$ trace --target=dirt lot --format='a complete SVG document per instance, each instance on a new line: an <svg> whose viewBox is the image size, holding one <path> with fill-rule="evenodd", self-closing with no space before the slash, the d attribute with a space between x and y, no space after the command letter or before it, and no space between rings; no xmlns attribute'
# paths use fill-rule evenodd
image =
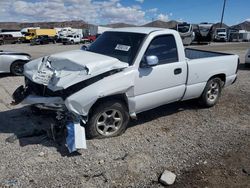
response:
<svg viewBox="0 0 250 188"><path fill-rule="evenodd" d="M35 128L39 129L50 126L51 119L44 115L35 115L26 107L19 105L14 107L10 105L11 95L16 88L23 83L23 78L9 75L2 75L0 79L0 177L0 187L13 185L13 187L162 187L157 181L160 175L166 168L177 174L177 179L173 187L250 187L250 71L241 64L237 82L233 85L223 90L221 99L217 105L209 109L201 109L195 101L190 101L166 105L138 115L138 120L131 122L129 128L122 136L101 140L87 140L88 149L80 151L81 155L73 156L68 155L66 148L61 144L42 137L22 138L13 143L9 143L5 141L9 136L26 131L30 131ZM42 46L30 46L26 44L0 46L0 49L6 49L31 53L33 58L71 49L79 49L81 45L64 46L59 44ZM228 44L218 43L205 46L199 46L195 48L233 53L238 54L243 62L246 49L250 47L249 43Z"/></svg>

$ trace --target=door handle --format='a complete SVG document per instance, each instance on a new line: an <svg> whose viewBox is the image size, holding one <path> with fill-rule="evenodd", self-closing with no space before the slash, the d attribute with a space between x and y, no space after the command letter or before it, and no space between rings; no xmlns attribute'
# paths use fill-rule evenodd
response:
<svg viewBox="0 0 250 188"><path fill-rule="evenodd" d="M180 74L182 73L182 69L180 68L176 68L174 71L174 73L175 75Z"/></svg>

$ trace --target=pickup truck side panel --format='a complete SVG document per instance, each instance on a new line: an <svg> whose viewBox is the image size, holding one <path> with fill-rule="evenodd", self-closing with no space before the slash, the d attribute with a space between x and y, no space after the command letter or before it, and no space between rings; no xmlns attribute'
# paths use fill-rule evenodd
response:
<svg viewBox="0 0 250 188"><path fill-rule="evenodd" d="M190 60L187 61L188 65L189 74L187 83L187 87L185 95L183 99L184 100L195 98L199 97L202 93L205 87L208 80L212 77L216 75L219 75L224 74L225 76L225 86L227 86L231 84L236 78L237 63L234 63L238 61L238 56L234 55L225 55L227 56L212 57L206 58L202 58ZM225 67L225 62L227 65L227 67Z"/></svg>

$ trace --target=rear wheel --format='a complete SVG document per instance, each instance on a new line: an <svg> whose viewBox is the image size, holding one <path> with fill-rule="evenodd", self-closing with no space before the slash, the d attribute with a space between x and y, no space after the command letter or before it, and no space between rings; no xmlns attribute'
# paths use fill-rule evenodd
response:
<svg viewBox="0 0 250 188"><path fill-rule="evenodd" d="M13 62L10 68L10 72L14 75L19 76L23 75L24 67L25 62L23 61L17 61Z"/></svg>
<svg viewBox="0 0 250 188"><path fill-rule="evenodd" d="M248 68L250 68L250 63L245 63L245 67Z"/></svg>
<svg viewBox="0 0 250 188"><path fill-rule="evenodd" d="M121 101L117 100L114 100L110 101L104 102L95 107L92 113L91 113L89 121L86 127L86 134L88 138L105 138L112 137L120 135L126 130L128 122L129 122L129 116L127 108Z"/></svg>
<svg viewBox="0 0 250 188"><path fill-rule="evenodd" d="M200 104L201 104L205 107L211 107L215 105L218 101L220 97L222 89L222 82L220 78L213 78L208 81L204 90L199 100Z"/></svg>

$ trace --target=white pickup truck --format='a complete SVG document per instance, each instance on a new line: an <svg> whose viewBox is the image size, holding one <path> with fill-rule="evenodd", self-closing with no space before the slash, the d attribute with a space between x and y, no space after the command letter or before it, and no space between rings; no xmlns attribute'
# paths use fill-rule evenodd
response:
<svg viewBox="0 0 250 188"><path fill-rule="evenodd" d="M52 109L65 114L73 114L81 118L86 130L86 134L91 138L102 138L120 135L125 131L130 118L135 118L138 113L169 103L197 98L204 106L209 107L215 105L221 94L221 89L234 83L237 77L237 72L239 61L239 57L235 55L191 49L184 49L181 38L177 31L158 28L149 28L137 27L135 28L129 28L115 29L105 32L90 46L85 50L78 50L60 53L34 60L25 65L25 86L20 86L13 95L15 102L33 105L39 108Z"/></svg>
<svg viewBox="0 0 250 188"><path fill-rule="evenodd" d="M70 44L79 44L81 41L81 35L77 34L71 34L73 35L68 35L65 37L61 38L63 45Z"/></svg>

